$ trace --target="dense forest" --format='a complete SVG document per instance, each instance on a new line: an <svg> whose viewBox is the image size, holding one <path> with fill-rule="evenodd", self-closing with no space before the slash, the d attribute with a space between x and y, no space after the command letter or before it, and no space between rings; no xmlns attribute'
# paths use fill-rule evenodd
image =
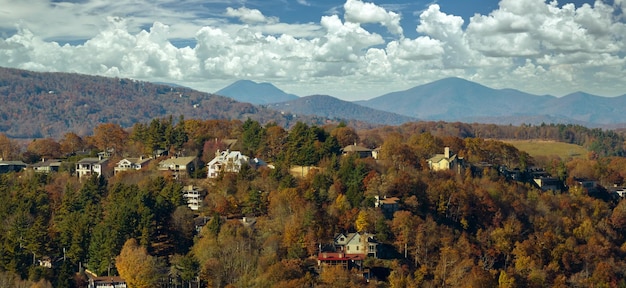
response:
<svg viewBox="0 0 626 288"><path fill-rule="evenodd" d="M33 140L26 147L0 133L0 155L5 159L33 163L42 158L65 158L59 173L40 174L30 170L0 176L0 287L85 287L87 270L99 275L120 275L133 287L396 287L626 287L626 201L612 197L601 185L593 193L577 185L577 178L593 179L605 186L622 185L626 172L623 137L613 132L569 125L505 126L434 122L412 123L394 127L359 129L342 124L318 126L297 122L289 131L275 123L263 124L254 120L201 120L169 117L156 119L125 129L118 124L107 123L96 126L88 137L69 132L59 139L49 138ZM246 168L237 173L225 173L211 180L202 169L186 178L175 178L151 165L147 169L79 181L73 174L73 162L101 151L113 151L111 166L123 157L150 155L155 148L165 148L173 155L196 155L205 163L211 160L217 150L229 147L223 139L238 139L231 148L272 163L275 168ZM377 258L369 257L363 263L370 273L369 280L341 267L318 270L316 258L320 248L332 243L336 233L363 232L375 234L380 250ZM591 152L586 157L574 159L537 159L495 138L549 139L582 145ZM566 187L559 192L543 191L529 183L511 180L499 174L499 166L524 169L536 166L565 181ZM430 171L425 160L442 151L447 146L469 163L486 163L481 171ZM207 191L202 210L188 210L181 195L183 186L193 184ZM342 155L341 148L355 143L380 150L379 159ZM388 216L374 205L376 196L399 197L399 210ZM311 166L307 175L289 172L294 166ZM52 259L51 269L37 264L44 259ZM196 230L197 220L206 222L202 229ZM255 220L251 226L241 217Z"/></svg>

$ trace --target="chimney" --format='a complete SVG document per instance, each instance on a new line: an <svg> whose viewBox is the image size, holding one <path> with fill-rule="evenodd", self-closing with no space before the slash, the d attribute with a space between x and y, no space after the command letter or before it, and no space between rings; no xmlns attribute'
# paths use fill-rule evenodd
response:
<svg viewBox="0 0 626 288"><path fill-rule="evenodd" d="M445 158L450 158L450 149L449 147L445 147L444 150L444 154Z"/></svg>

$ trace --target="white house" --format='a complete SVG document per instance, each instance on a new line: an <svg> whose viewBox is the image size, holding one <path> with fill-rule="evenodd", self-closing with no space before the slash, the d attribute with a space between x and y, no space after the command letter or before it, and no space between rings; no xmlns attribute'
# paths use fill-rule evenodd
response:
<svg viewBox="0 0 626 288"><path fill-rule="evenodd" d="M240 151L232 151L228 150L224 151L220 151L218 150L214 159L210 161L207 165L207 178L216 178L220 173L225 172L229 172L238 173L241 169L243 165L249 165L249 156L242 155Z"/></svg>
<svg viewBox="0 0 626 288"><path fill-rule="evenodd" d="M347 254L362 254L368 256L377 257L377 247L378 243L375 239L375 234L365 233L349 233L345 234L341 233L335 237L334 242L337 251Z"/></svg>
<svg viewBox="0 0 626 288"><path fill-rule="evenodd" d="M145 158L142 156L138 157L140 158L125 158L119 161L114 168L114 173L116 174L119 172L133 170L140 170L144 167L147 166L152 159L150 158Z"/></svg>
<svg viewBox="0 0 626 288"><path fill-rule="evenodd" d="M94 174L100 175L104 175L107 169L108 159L100 157L96 158L94 157L87 157L89 158L84 158L80 160L76 163L76 173L79 179L85 177L89 177Z"/></svg>
<svg viewBox="0 0 626 288"><path fill-rule="evenodd" d="M204 200L204 195L203 191L199 188L195 186L191 185L188 185L183 187L182 194L183 192L183 197L186 201L188 206L191 210L197 210L202 206L203 198Z"/></svg>

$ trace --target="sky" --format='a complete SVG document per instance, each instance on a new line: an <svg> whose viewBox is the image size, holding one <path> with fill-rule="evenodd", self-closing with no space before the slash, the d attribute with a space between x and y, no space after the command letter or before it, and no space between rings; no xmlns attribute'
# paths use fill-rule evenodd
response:
<svg viewBox="0 0 626 288"><path fill-rule="evenodd" d="M578 91L610 97L626 94L626 0L585 1L501 0L468 1L458 0L401 1L390 0L117 0L0 0L0 66L39 71L80 73L177 84L212 93L240 79L271 83L286 92L301 96L324 94L350 101L367 99L449 77L459 77L494 88L511 88L534 94L561 96Z"/></svg>

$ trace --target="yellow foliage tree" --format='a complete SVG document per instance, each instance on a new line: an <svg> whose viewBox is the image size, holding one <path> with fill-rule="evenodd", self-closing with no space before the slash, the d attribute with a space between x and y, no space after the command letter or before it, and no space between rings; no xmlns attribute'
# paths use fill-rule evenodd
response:
<svg viewBox="0 0 626 288"><path fill-rule="evenodd" d="M156 257L149 255L145 247L139 246L137 242L133 237L125 242L119 256L116 257L116 267L120 275L126 282L129 287L142 288L156 287L158 283L161 272L161 266Z"/></svg>
<svg viewBox="0 0 626 288"><path fill-rule="evenodd" d="M355 225L358 232L367 232L369 229L368 216L366 211L364 210L360 210L357 217L356 222L355 220Z"/></svg>
<svg viewBox="0 0 626 288"><path fill-rule="evenodd" d="M498 287L503 288L510 288L515 287L515 278L512 278L514 277L508 275L505 271L501 271L499 276L498 283Z"/></svg>

